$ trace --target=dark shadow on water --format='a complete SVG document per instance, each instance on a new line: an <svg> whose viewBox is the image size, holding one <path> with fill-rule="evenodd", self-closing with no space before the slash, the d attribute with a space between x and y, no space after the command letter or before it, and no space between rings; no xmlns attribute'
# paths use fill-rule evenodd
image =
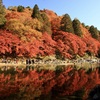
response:
<svg viewBox="0 0 100 100"><path fill-rule="evenodd" d="M100 100L100 85L98 85L92 89L89 94L88 100Z"/></svg>

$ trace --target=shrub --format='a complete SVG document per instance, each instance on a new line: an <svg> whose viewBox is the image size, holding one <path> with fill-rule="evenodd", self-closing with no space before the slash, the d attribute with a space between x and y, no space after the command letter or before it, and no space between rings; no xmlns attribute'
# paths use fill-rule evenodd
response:
<svg viewBox="0 0 100 100"><path fill-rule="evenodd" d="M30 6L25 7L30 10L31 10Z"/></svg>

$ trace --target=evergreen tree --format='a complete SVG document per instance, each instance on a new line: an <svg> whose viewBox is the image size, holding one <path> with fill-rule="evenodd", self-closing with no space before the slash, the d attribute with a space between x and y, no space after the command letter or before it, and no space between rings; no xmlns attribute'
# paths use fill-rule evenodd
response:
<svg viewBox="0 0 100 100"><path fill-rule="evenodd" d="M43 32L49 32L47 33L52 34L51 28L51 24L48 17L45 13L43 13L41 14L43 21L42 33Z"/></svg>
<svg viewBox="0 0 100 100"><path fill-rule="evenodd" d="M85 23L81 23L83 27L85 27Z"/></svg>
<svg viewBox="0 0 100 100"><path fill-rule="evenodd" d="M19 12L23 12L25 8L23 6L19 5L17 8L18 13Z"/></svg>
<svg viewBox="0 0 100 100"><path fill-rule="evenodd" d="M74 33L79 36L82 36L83 35L80 25L81 24L79 20L78 19L74 19L73 22Z"/></svg>
<svg viewBox="0 0 100 100"><path fill-rule="evenodd" d="M87 25L85 27L88 31L90 27L91 26Z"/></svg>
<svg viewBox="0 0 100 100"><path fill-rule="evenodd" d="M40 13L38 5L36 4L33 9L32 15L31 16L32 18L36 18L40 21L43 22L43 20Z"/></svg>
<svg viewBox="0 0 100 100"><path fill-rule="evenodd" d="M91 34L93 38L98 39L99 35L99 32L97 28L96 28L92 25L91 27L90 25L89 31Z"/></svg>
<svg viewBox="0 0 100 100"><path fill-rule="evenodd" d="M62 31L74 33L72 23L70 16L67 14L65 14L62 19L61 22L61 27L60 28Z"/></svg>
<svg viewBox="0 0 100 100"><path fill-rule="evenodd" d="M25 7L30 10L31 10L30 6Z"/></svg>
<svg viewBox="0 0 100 100"><path fill-rule="evenodd" d="M3 4L2 5L2 0L0 0L0 28L4 26L6 22L5 14L5 10Z"/></svg>

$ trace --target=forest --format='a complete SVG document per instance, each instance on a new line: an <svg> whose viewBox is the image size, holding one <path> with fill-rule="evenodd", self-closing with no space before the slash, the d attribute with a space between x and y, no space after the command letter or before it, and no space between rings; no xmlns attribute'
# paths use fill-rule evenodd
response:
<svg viewBox="0 0 100 100"><path fill-rule="evenodd" d="M55 57L57 61L58 60L61 61L67 59L71 61L77 60L78 57L82 57L81 58L85 57L87 58L92 57L96 57L100 58L100 30L96 29L98 28L94 26L85 25L85 23L80 21L77 17L73 21L68 13L65 14L60 16L56 14L56 12L46 9L41 10L36 3L32 9L30 6L25 7L21 5L17 6L10 6L7 8L4 6L2 0L0 0L0 62L3 57L8 58L15 59L13 58L21 59L23 58L28 59L32 59L46 57ZM97 62L99 65L92 69L93 62L86 62L90 65L91 63L90 69L88 66L88 70L84 70L87 66L84 65L84 63L82 68L82 62L80 63L81 67L78 70L78 67L73 62L74 66L68 65L62 65L64 66L57 65L55 66L55 70L50 70L50 68L54 67L54 65L50 65L48 70L43 68L45 67L41 65L42 69L40 69L40 66L36 65L37 69L33 66L33 64L31 69L29 65L30 70L23 69L21 65L20 68L14 66L9 69L5 70L2 70L2 68L8 68L9 66L4 67L0 68L0 100L85 100L88 98L90 99L88 100L92 100L90 95L91 91L94 87L99 85L100 87L100 63ZM27 67L26 64L25 67ZM16 70L14 69L16 67Z"/></svg>
<svg viewBox="0 0 100 100"><path fill-rule="evenodd" d="M19 57L23 57L28 58L28 57L32 58L49 56L56 55L54 56L58 59L64 59L68 58L69 59L73 59L77 58L77 56L83 57L87 55L89 56L93 56L100 57L100 32L97 28L92 25L90 26L85 24L81 22L76 18L73 21L68 13L61 16L59 16L54 12L48 9L40 10L37 4L32 8L28 7L25 7L20 5L16 7L17 6L10 6L7 8L3 5L2 0L1 0L0 5L0 57L4 57L2 56L9 57L13 57L11 58Z"/></svg>

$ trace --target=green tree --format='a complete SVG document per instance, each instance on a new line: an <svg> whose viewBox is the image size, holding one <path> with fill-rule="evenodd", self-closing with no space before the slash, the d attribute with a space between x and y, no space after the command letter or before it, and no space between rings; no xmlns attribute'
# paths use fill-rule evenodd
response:
<svg viewBox="0 0 100 100"><path fill-rule="evenodd" d="M74 33L72 23L70 16L67 14L65 14L62 19L61 22L61 27L60 28L62 31Z"/></svg>
<svg viewBox="0 0 100 100"><path fill-rule="evenodd" d="M23 6L19 5L17 8L18 13L19 12L23 12L25 8Z"/></svg>
<svg viewBox="0 0 100 100"><path fill-rule="evenodd" d="M6 22L5 13L5 9L3 5L2 0L0 0L0 28L4 26Z"/></svg>
<svg viewBox="0 0 100 100"><path fill-rule="evenodd" d="M88 31L90 27L91 26L87 25L85 27Z"/></svg>
<svg viewBox="0 0 100 100"><path fill-rule="evenodd" d="M73 23L74 33L79 36L82 36L83 34L80 26L81 24L79 20L75 18L73 21Z"/></svg>
<svg viewBox="0 0 100 100"><path fill-rule="evenodd" d="M92 25L91 27L90 25L89 31L91 34L93 38L98 39L99 35L99 32L97 28Z"/></svg>
<svg viewBox="0 0 100 100"><path fill-rule="evenodd" d="M47 33L52 34L51 28L51 24L48 17L45 13L43 13L41 14L43 21L42 33L43 32L49 32Z"/></svg>
<svg viewBox="0 0 100 100"><path fill-rule="evenodd" d="M40 13L38 5L36 4L33 9L32 15L31 16L32 18L36 18L40 21L43 22L43 20Z"/></svg>
<svg viewBox="0 0 100 100"><path fill-rule="evenodd" d="M85 23L81 23L83 27L85 27Z"/></svg>
<svg viewBox="0 0 100 100"><path fill-rule="evenodd" d="M25 7L30 10L31 10L30 6Z"/></svg>

